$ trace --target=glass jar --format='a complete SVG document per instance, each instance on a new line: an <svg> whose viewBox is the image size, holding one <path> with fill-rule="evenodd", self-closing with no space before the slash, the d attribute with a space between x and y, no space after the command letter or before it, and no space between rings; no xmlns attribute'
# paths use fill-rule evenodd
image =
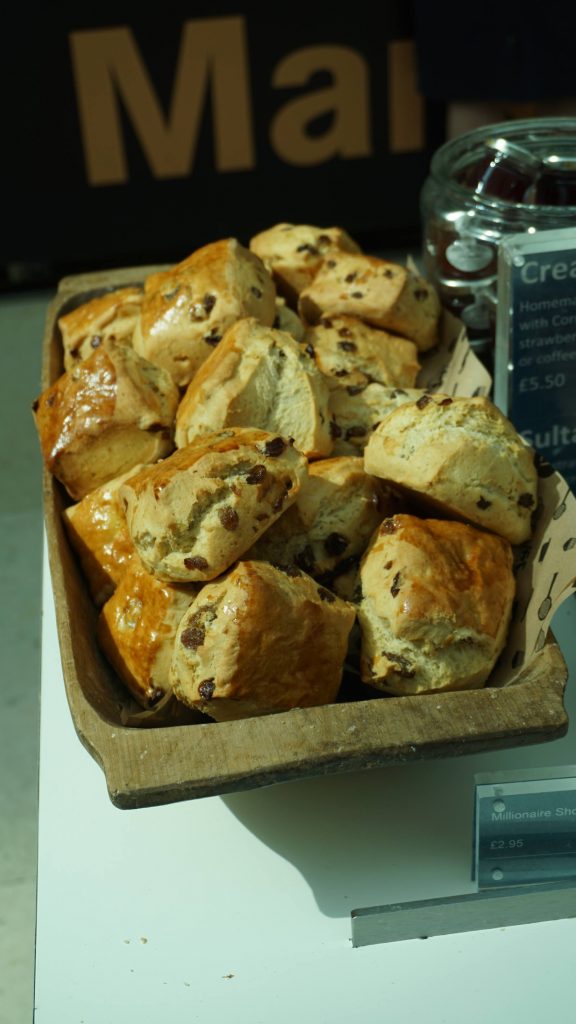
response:
<svg viewBox="0 0 576 1024"><path fill-rule="evenodd" d="M460 136L440 147L432 157L430 172L421 193L424 272L438 289L442 304L465 322L472 346L486 363L491 366L495 327L496 294L499 242L504 235L576 225L576 118L541 118L519 120L486 126Z"/></svg>
<svg viewBox="0 0 576 1024"><path fill-rule="evenodd" d="M576 207L576 158L564 157L551 153L543 162L543 166L536 187L535 202L540 204Z"/></svg>

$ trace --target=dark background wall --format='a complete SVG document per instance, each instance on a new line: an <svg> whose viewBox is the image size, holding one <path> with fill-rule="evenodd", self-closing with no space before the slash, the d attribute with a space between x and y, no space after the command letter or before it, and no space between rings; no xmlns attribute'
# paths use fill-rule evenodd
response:
<svg viewBox="0 0 576 1024"><path fill-rule="evenodd" d="M343 225L368 247L414 244L419 234L419 194L433 149L441 139L436 103L426 104L418 93L411 5L394 0L361 17L348 7L342 15L310 14L304 5L276 8L268 17L249 4L203 4L155 6L150 14L135 5L43 7L38 13L17 9L3 67L8 144L3 161L4 226L0 236L0 273L4 286L54 281L65 273L108 266L180 259L201 244L231 234L246 242L251 234L281 220Z"/></svg>

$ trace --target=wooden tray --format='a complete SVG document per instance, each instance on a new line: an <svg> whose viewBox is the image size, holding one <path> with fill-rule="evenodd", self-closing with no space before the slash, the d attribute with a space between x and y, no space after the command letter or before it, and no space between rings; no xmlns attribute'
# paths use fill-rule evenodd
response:
<svg viewBox="0 0 576 1024"><path fill-rule="evenodd" d="M166 725L126 724L135 710L131 699L100 652L95 639L96 613L62 526L62 509L70 502L60 485L45 472L44 489L46 527L64 679L72 718L80 740L103 769L111 801L120 808L135 808L257 787L291 779L404 763L410 761L475 753L554 740L564 735L568 724L563 699L568 670L557 644L550 639L508 686L417 697L364 699L227 723L200 721ZM44 345L43 388L62 372L61 340L57 326L57 316L103 291L141 282L146 274L164 268L140 267L64 278L48 312Z"/></svg>

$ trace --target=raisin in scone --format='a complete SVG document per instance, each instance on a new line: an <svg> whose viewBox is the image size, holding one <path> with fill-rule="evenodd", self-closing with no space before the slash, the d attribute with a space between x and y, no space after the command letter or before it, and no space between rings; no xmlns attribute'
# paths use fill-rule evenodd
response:
<svg viewBox="0 0 576 1024"><path fill-rule="evenodd" d="M180 404L176 419L176 445L181 447L208 433L231 426L249 426L292 437L296 448L310 458L329 455L332 449L328 407L328 388L324 378L308 355L290 334L261 324L252 317L237 321L226 333L219 346L196 374Z"/></svg>
<svg viewBox="0 0 576 1024"><path fill-rule="evenodd" d="M309 225L296 225L288 223L280 223L254 236L249 243L250 249L260 257L274 278L279 292L292 304L296 303L298 296L313 280L324 260L330 258L334 252L359 253L360 249L356 242L340 227L322 228Z"/></svg>
<svg viewBox="0 0 576 1024"><path fill-rule="evenodd" d="M530 538L532 517L537 505L537 478L533 451L523 441L507 418L485 397L450 397L438 394L425 394L415 402L404 404L389 414L372 433L364 452L364 464L367 472L407 489L434 503L440 514L458 516L503 536L515 545Z"/></svg>
<svg viewBox="0 0 576 1024"><path fill-rule="evenodd" d="M426 351L438 343L441 306L437 293L431 284L404 266L372 256L343 253L335 253L321 265L313 281L300 295L299 313L307 323L317 323L321 318L342 315L354 316L376 327L382 328L412 340L420 351Z"/></svg>
<svg viewBox="0 0 576 1024"><path fill-rule="evenodd" d="M359 564L360 557L381 520L395 508L395 500L377 480L364 472L362 459L356 456L321 460L310 465L308 475L295 502L245 555L248 560L263 560L278 565L294 565L343 597L350 598L354 587L350 583ZM340 588L344 583L344 593Z"/></svg>
<svg viewBox="0 0 576 1024"><path fill-rule="evenodd" d="M231 237L212 243L196 251L170 270L151 275L146 280L141 315L133 337L133 345L140 354L169 371L176 383L181 387L186 386L220 340L228 327L241 317L254 317L266 325L272 325L276 314L275 287L268 272L259 258Z"/></svg>
<svg viewBox="0 0 576 1024"><path fill-rule="evenodd" d="M413 342L373 327L354 317L346 316L324 317L316 326L308 327L302 341L307 350L311 349L316 365L327 379L330 388L343 387L364 387L373 382L389 387L414 387L420 367L417 347Z"/></svg>
<svg viewBox="0 0 576 1024"><path fill-rule="evenodd" d="M161 581L145 571L139 560L135 558L131 561L115 592L102 609L98 622L97 632L99 643L107 658L139 704L146 708L152 707L170 691L169 674L176 632L182 618L197 594L200 585L174 585Z"/></svg>
<svg viewBox="0 0 576 1024"><path fill-rule="evenodd" d="M131 344L133 335L139 315L143 296L142 287L128 287L109 292L92 299L59 318L58 325L61 332L64 357L64 368L70 371L78 361L89 357L104 341L111 340Z"/></svg>
<svg viewBox="0 0 576 1024"><path fill-rule="evenodd" d="M140 465L93 491L76 504L70 506L63 511L64 524L71 545L77 555L93 601L98 608L111 597L135 552L134 546L127 528L124 510L120 497L120 489L128 478L144 468Z"/></svg>
<svg viewBox="0 0 576 1024"><path fill-rule="evenodd" d="M339 690L349 635L355 619L355 609L294 568L290 575L264 562L245 561L240 563L225 577L203 587L181 621L176 638L170 676L174 693L184 703L202 711L218 721L232 720L298 707L308 707L334 702Z"/></svg>
<svg viewBox="0 0 576 1024"><path fill-rule="evenodd" d="M44 391L33 407L42 451L46 467L66 488L72 498L79 500L96 488L141 463L151 463L173 451L173 426L179 399L178 389L167 372L139 356L130 346L109 339L96 349L92 356L80 362Z"/></svg>
<svg viewBox="0 0 576 1024"><path fill-rule="evenodd" d="M250 428L232 428L204 437L197 443L181 449L158 465L150 467L128 480L121 489L121 497L125 505L127 525L138 554L147 570L168 581L187 582L212 580L231 566L296 499L307 474L307 460L295 448L290 439Z"/></svg>
<svg viewBox="0 0 576 1024"><path fill-rule="evenodd" d="M512 548L506 540L463 523L439 520L426 520L399 514L383 521L363 558L360 573L362 595L358 615L362 636L361 671L363 681L388 693L400 695L480 687L485 683L505 643L515 589L512 567Z"/></svg>

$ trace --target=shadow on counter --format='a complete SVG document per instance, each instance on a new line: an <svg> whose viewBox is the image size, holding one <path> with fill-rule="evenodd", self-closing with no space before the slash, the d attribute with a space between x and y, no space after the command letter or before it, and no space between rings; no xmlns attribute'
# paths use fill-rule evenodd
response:
<svg viewBox="0 0 576 1024"><path fill-rule="evenodd" d="M284 783L257 790L232 794L221 797L232 814L265 844L297 868L309 884L321 912L330 917L345 917L355 908L408 899L426 898L470 890L473 799L472 758L459 758Z"/></svg>
<svg viewBox="0 0 576 1024"><path fill-rule="evenodd" d="M523 768L533 769L538 779L538 768L574 765L576 708L576 599L566 600L555 614L552 630L568 662L569 678L564 701L570 724L566 736L556 741L524 747L277 784L270 787L226 795L220 798L240 823L276 853L295 866L309 884L320 911L328 917L347 917L352 909L416 899L427 899L475 891L471 878L473 831L474 774Z"/></svg>

